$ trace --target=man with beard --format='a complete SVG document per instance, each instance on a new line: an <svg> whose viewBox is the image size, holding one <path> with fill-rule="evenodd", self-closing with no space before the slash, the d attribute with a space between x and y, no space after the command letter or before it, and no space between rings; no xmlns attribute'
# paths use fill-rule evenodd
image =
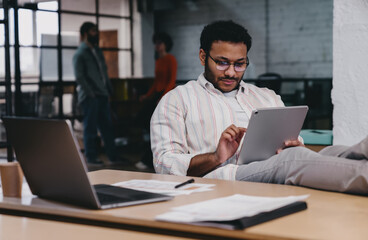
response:
<svg viewBox="0 0 368 240"><path fill-rule="evenodd" d="M248 53L251 47L252 39L245 28L231 21L218 21L208 25L203 29L200 40L199 60L204 67L204 72L195 80L176 88L165 95L158 105L151 119L151 142L153 154L153 163L157 173L187 176L201 176L209 178L297 185L334 191L362 194L368 194L368 138L353 146L331 146L326 148L318 153L305 148L300 140L286 141L284 149L279 149L276 154L268 159L241 165L237 165L240 150L239 145L246 131L250 116L253 109L268 107L284 107L280 97L271 90L244 83L242 79L244 73L249 62Z"/></svg>
<svg viewBox="0 0 368 240"><path fill-rule="evenodd" d="M98 46L99 41L97 28L95 24L91 22L86 22L81 25L80 30L81 43L76 52L73 58L74 71L77 83L78 100L83 112L83 123L84 131L83 136L86 159L88 163L100 165L104 163L98 157L97 144L98 140L97 131L101 134L107 156L111 162L107 164L117 161L116 149L114 143L114 138L111 119L109 101L109 96L113 90L107 74L107 68L103 54L101 50Z"/></svg>

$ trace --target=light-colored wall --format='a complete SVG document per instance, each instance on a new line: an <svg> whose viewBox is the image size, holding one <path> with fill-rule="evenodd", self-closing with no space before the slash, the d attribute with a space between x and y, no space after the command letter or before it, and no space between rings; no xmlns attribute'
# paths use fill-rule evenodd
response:
<svg viewBox="0 0 368 240"><path fill-rule="evenodd" d="M250 77L255 77L266 71L266 57L270 58L268 72L276 72L285 77L303 77L307 78L332 77L332 12L333 0L311 0L307 1L285 0L269 0L269 51L266 53L266 4L267 0L249 0L245 1L231 0L203 0L191 1L178 1L174 8L155 14L156 25L162 30L166 31L173 37L174 45L172 52L178 59L178 79L194 79L204 70L198 61L199 41L200 33L205 25L213 21L223 19L231 19L245 26L253 37L253 45L249 55L254 66L253 73Z"/></svg>
<svg viewBox="0 0 368 240"><path fill-rule="evenodd" d="M333 0L311 0L307 1L289 0L269 0L269 7L270 31L269 35L270 45L268 53L270 59L269 66L269 72L277 72L286 77L311 78L327 78L332 77L332 35L333 13Z"/></svg>
<svg viewBox="0 0 368 240"><path fill-rule="evenodd" d="M359 141L363 138L368 135L368 92L368 16L368 4L367 0L334 0L333 48L333 80L332 101L334 106L333 119L333 126L334 144L345 144L350 145Z"/></svg>

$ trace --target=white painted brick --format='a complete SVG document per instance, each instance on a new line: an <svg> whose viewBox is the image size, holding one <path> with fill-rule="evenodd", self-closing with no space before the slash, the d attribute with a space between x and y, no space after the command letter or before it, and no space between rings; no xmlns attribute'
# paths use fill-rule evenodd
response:
<svg viewBox="0 0 368 240"><path fill-rule="evenodd" d="M333 56L334 60L333 74L334 76L333 80L332 101L334 106L333 119L334 129L333 127L334 140L334 144L340 144L351 145L356 143L367 136L368 130L368 110L367 106L368 98L367 92L368 82L368 70L367 66L368 58L368 48L367 44L368 38L368 6L366 0L351 0L347 1L341 0L334 0L334 34L333 38L334 42Z"/></svg>
<svg viewBox="0 0 368 240"><path fill-rule="evenodd" d="M166 31L173 37L174 45L172 52L178 60L178 79L195 79L204 70L198 59L200 33L205 25L213 21L223 19L231 19L245 26L253 37L253 45L249 55L254 67L256 77L266 71L266 57L269 57L269 72L279 72L283 77L332 77L332 42L333 0L311 0L307 1L295 0L269 0L269 33L269 52L266 54L266 26L265 11L266 0L197 0L192 2L196 8L190 10L184 1L178 1L175 9L161 12L155 15L156 24L160 30Z"/></svg>

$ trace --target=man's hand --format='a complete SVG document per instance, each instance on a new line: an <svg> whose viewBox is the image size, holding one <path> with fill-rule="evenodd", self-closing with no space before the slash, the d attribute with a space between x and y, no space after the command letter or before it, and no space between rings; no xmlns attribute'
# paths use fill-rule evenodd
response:
<svg viewBox="0 0 368 240"><path fill-rule="evenodd" d="M214 169L221 164L234 155L239 146L240 142L246 131L246 128L242 128L232 125L225 129L220 138L217 148L215 152L200 154L193 157L188 168L187 173L188 176L203 176Z"/></svg>
<svg viewBox="0 0 368 240"><path fill-rule="evenodd" d="M245 132L246 132L246 128L238 127L237 127L233 124L226 129L225 129L221 136L215 153L216 161L220 164L224 162L228 159L234 155L239 146L240 142L243 137Z"/></svg>
<svg viewBox="0 0 368 240"><path fill-rule="evenodd" d="M283 150L287 148L301 146L305 147L303 146L305 146L301 141L297 140L288 140L284 142L284 146L282 148L278 149L276 153L278 154Z"/></svg>

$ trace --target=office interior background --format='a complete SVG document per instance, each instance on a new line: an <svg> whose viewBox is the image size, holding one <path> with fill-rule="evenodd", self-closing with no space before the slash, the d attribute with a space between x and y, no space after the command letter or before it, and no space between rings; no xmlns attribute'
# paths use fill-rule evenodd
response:
<svg viewBox="0 0 368 240"><path fill-rule="evenodd" d="M189 80L196 79L203 70L198 58L200 32L205 25L215 20L231 19L245 26L253 38L253 45L249 55L251 63L244 77L246 82L272 88L280 94L286 105L308 105L310 110L303 128L312 129L334 129L334 142L349 144L356 142L368 133L367 111L364 107L367 99L364 89L367 72L362 54L368 50L364 43L368 21L363 9L367 9L367 0L354 0L348 3L341 0L313 0L309 1L291 0L145 0L62 0L54 1L2 0L0 12L0 99L1 115L11 115L50 118L69 118L76 124L82 117L75 100L75 80L72 67L72 57L79 43L79 26L86 21L97 22L100 32L100 44L108 64L109 74L115 90L111 100L116 137L131 141L132 135L129 131L131 120L141 107L138 97L147 91L154 76L154 46L151 38L155 31L165 31L173 37L174 46L171 52L178 60L177 84L183 84ZM8 147L4 127L0 125L1 148Z"/></svg>

